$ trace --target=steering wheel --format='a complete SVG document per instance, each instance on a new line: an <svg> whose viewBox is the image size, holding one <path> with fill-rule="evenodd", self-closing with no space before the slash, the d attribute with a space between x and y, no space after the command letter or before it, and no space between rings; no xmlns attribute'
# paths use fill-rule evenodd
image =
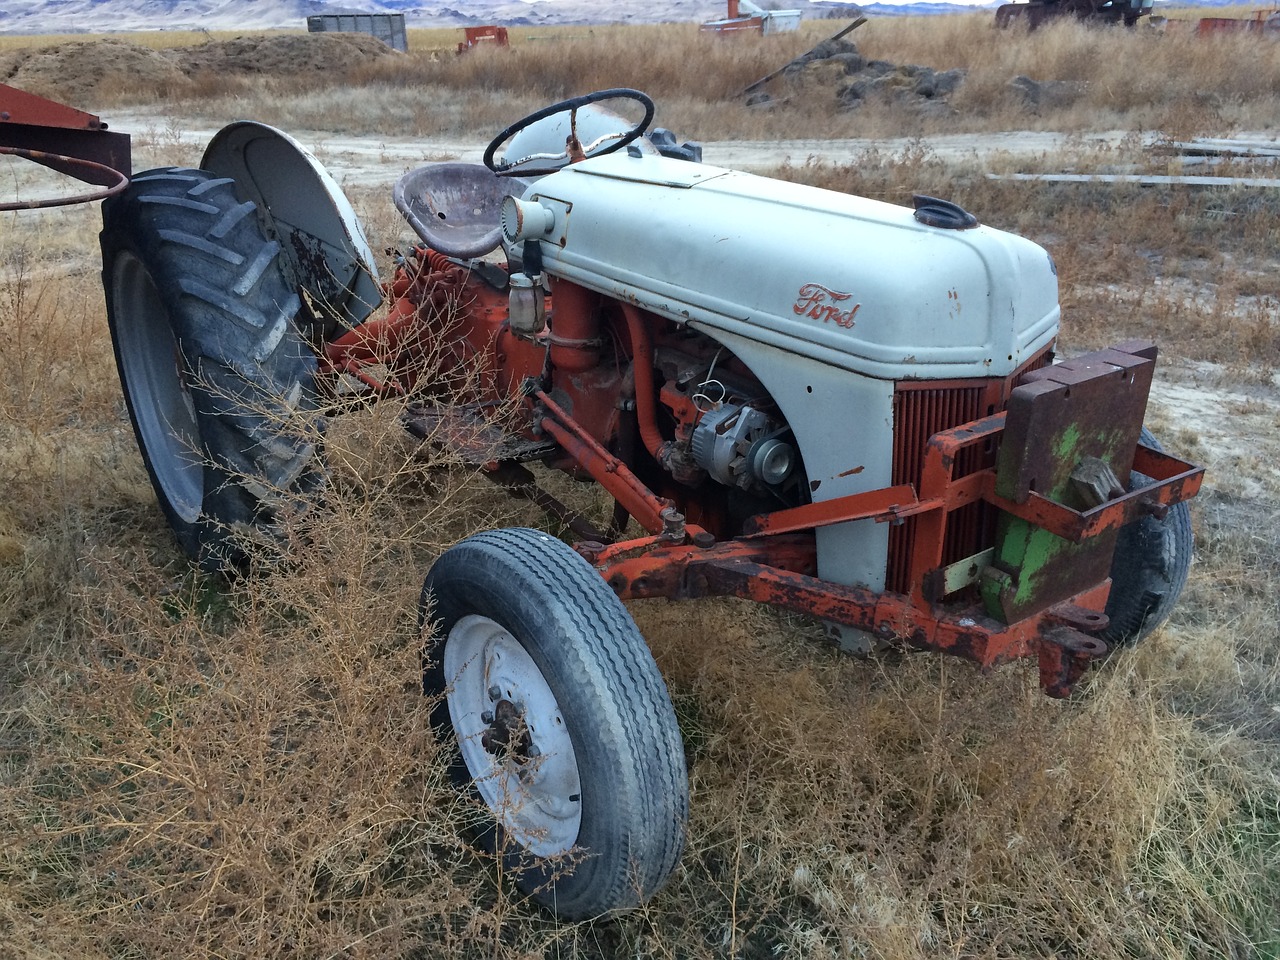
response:
<svg viewBox="0 0 1280 960"><path fill-rule="evenodd" d="M653 101L643 92L628 88L614 88L591 93L552 104L517 121L502 131L486 148L482 162L497 175L539 175L553 172L576 160L608 154L622 148L642 135L652 121L655 109ZM555 115L566 111L570 112L570 135L565 149L558 153L534 153L509 162L495 162L495 155L500 147L526 128ZM577 114L580 107L610 99L623 99L636 101L644 107L644 117L629 129L619 132L607 133L584 145L578 141ZM524 167L532 161L547 161L547 166Z"/></svg>

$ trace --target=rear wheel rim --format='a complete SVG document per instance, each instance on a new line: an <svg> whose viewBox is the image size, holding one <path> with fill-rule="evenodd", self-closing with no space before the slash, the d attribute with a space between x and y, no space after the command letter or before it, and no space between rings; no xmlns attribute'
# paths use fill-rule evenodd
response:
<svg viewBox="0 0 1280 960"><path fill-rule="evenodd" d="M545 677L525 648L511 633L490 618L474 615L461 618L447 635L442 666L449 683L446 696L450 717L463 759L474 784L507 837L537 857L566 855L577 842L582 820L580 771L566 720Z"/></svg>
<svg viewBox="0 0 1280 960"><path fill-rule="evenodd" d="M203 451L194 405L188 385L186 367L166 309L147 268L138 257L127 251L119 253L113 267L113 314L121 319L116 329L123 386L128 394L139 438L154 475L168 503L181 520L192 525L201 513L204 492Z"/></svg>

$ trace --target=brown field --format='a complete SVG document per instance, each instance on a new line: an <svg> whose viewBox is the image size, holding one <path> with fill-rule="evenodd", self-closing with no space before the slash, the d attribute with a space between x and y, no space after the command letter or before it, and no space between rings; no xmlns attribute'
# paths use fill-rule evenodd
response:
<svg viewBox="0 0 1280 960"><path fill-rule="evenodd" d="M694 795L688 852L669 887L636 914L561 924L519 900L462 838L474 815L446 783L417 683L416 595L433 556L465 534L493 526L544 522L463 470L410 447L390 403L337 420L328 434L333 493L284 564L232 583L194 571L172 543L135 447L115 373L97 273L96 208L0 215L0 369L0 903L0 958L303 957L1040 958L1280 958L1280 585L1280 402L1275 192L989 181L990 170L1170 172L1147 141L1259 131L1274 139L1280 108L1280 46L1253 40L1057 27L1029 36L995 34L983 16L873 22L853 34L865 56L969 72L946 114L914 115L886 103L839 110L831 77L808 76L770 88L782 107L748 108L732 94L835 28L741 44L710 43L685 26L515 31L513 51L454 58L454 30L412 35L415 52L324 74L183 73L154 88L140 72L82 71L74 102L87 110L156 117L136 138L136 167L199 161L182 129L248 116L296 129L396 144L446 136L480 144L516 116L559 97L603 86L636 85L659 101L658 123L702 140L914 136L909 147L786 166L777 175L902 203L914 192L952 198L990 223L1042 242L1059 265L1065 354L1136 336L1159 340L1163 354L1149 422L1169 447L1209 465L1205 490L1193 506L1198 556L1183 601L1167 625L1138 649L1112 657L1069 703L1045 699L1026 665L983 674L960 662L906 652L860 661L833 654L812 622L735 602L632 605L667 680L685 733ZM931 137L1010 130L1067 132L1076 140L1039 158L939 155ZM378 250L404 235L385 188L351 190ZM1014 75L1082 83L1069 102L1034 113L1008 89ZM55 186L18 165L2 165L3 196ZM28 58L34 39L0 38L0 67ZM165 35L118 38L148 50L206 41ZM1239 161L1215 171L1273 177L1273 170ZM1100 147L1088 135L1116 129L1134 136Z"/></svg>

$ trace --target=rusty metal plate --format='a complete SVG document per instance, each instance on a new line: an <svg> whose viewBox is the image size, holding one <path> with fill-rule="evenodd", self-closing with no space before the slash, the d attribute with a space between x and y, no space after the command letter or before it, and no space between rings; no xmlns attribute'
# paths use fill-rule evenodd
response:
<svg viewBox="0 0 1280 960"><path fill-rule="evenodd" d="M1032 372L1010 395L998 463L996 493L1023 504L1032 492L1063 502L1069 476L1084 457L1093 457L1107 462L1118 477L1128 477L1141 428L1154 368L1154 359L1110 348ZM1066 502L1078 509L1092 504Z"/></svg>
<svg viewBox="0 0 1280 960"><path fill-rule="evenodd" d="M1077 510L1095 506L1082 500L1070 476L1089 457L1107 464L1117 477L1128 480L1139 436L1154 368L1154 346L1133 343L1097 352L1033 372L1011 393L997 466L996 493L1017 503L1025 503L1036 494ZM1112 530L1076 544L1024 520L1002 512L997 533L997 556L982 589L988 613L1010 623L1041 611L1096 584L1108 576L1116 535Z"/></svg>

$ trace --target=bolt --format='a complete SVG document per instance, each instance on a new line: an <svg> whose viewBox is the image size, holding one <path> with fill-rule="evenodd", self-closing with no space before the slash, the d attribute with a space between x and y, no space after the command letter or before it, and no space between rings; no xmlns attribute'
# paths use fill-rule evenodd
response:
<svg viewBox="0 0 1280 960"><path fill-rule="evenodd" d="M694 545L702 549L707 549L715 545L716 541L715 536L708 531L703 530L694 534L693 541Z"/></svg>
<svg viewBox="0 0 1280 960"><path fill-rule="evenodd" d="M490 710L486 710L481 713L481 719L484 724L488 725L494 723L494 713Z"/></svg>
<svg viewBox="0 0 1280 960"><path fill-rule="evenodd" d="M530 744L527 750L527 756L531 759L535 759L541 756L542 752L536 744Z"/></svg>
<svg viewBox="0 0 1280 960"><path fill-rule="evenodd" d="M1170 509L1169 505L1157 502L1158 501L1143 500L1143 510L1157 520L1162 521L1166 519Z"/></svg>
<svg viewBox="0 0 1280 960"><path fill-rule="evenodd" d="M663 529L660 535L661 539L679 543L684 541L686 534L684 515L672 507L666 507L660 513Z"/></svg>
<svg viewBox="0 0 1280 960"><path fill-rule="evenodd" d="M500 699L502 691L498 684L493 684L488 688L487 695L491 701L496 701Z"/></svg>

